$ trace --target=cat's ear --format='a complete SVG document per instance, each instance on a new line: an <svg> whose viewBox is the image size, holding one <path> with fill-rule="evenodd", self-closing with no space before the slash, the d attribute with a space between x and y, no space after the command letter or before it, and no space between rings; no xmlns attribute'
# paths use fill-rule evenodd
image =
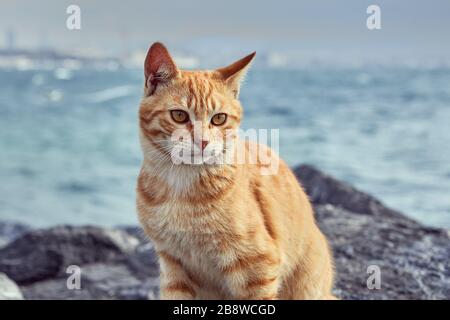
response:
<svg viewBox="0 0 450 320"><path fill-rule="evenodd" d="M145 85L145 93L147 97L153 94L159 85L169 83L172 79L176 77L179 71L175 63L169 53L166 47L160 42L155 42L149 49L145 61L144 65Z"/></svg>
<svg viewBox="0 0 450 320"><path fill-rule="evenodd" d="M216 70L222 79L226 84L236 98L238 97L241 83L245 77L250 65L256 54L256 52L254 52L241 59L226 67L222 68Z"/></svg>

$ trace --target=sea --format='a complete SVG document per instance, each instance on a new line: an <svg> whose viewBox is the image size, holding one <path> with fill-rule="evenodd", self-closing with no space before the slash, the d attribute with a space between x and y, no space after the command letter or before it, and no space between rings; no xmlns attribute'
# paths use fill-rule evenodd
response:
<svg viewBox="0 0 450 320"><path fill-rule="evenodd" d="M280 129L279 152L289 165L310 164L373 195L389 206L428 225L450 228L450 66L393 65L364 65L356 67L323 66L311 64L293 70L285 68L254 68L249 74L240 93L244 111L243 128ZM136 68L61 67L57 68L0 68L0 220L17 221L41 228L61 224L91 224L108 226L137 223L135 204L135 185L142 158L138 140L137 114L143 81L142 71Z"/></svg>

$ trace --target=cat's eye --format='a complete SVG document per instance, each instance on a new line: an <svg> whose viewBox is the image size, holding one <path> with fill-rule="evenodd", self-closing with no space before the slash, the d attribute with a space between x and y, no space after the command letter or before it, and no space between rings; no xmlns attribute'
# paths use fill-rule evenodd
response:
<svg viewBox="0 0 450 320"><path fill-rule="evenodd" d="M173 120L178 123L185 123L189 121L189 117L188 113L182 110L173 110L170 112Z"/></svg>
<svg viewBox="0 0 450 320"><path fill-rule="evenodd" d="M223 113L217 113L219 114L215 114L211 119L211 123L214 125L218 126L222 125L226 122L227 118L227 114Z"/></svg>

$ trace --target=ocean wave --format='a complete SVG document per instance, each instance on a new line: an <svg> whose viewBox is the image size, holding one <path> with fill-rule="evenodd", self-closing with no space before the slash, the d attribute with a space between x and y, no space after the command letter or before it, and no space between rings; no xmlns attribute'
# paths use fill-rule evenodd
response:
<svg viewBox="0 0 450 320"><path fill-rule="evenodd" d="M101 103L117 99L136 95L139 90L135 86L127 85L119 86L99 91L85 96L88 101L94 103Z"/></svg>

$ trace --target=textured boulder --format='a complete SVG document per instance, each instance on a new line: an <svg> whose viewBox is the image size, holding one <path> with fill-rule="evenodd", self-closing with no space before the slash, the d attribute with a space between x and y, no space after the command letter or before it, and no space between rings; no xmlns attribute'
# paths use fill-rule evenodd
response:
<svg viewBox="0 0 450 320"><path fill-rule="evenodd" d="M345 299L450 299L450 239L448 234L442 231L424 227L405 227L382 216L371 216L358 214L330 205L318 205L316 209L316 215L322 230L327 236L334 252L336 271L336 294ZM369 266L376 266L380 272L380 289L369 290L367 285Z"/></svg>
<svg viewBox="0 0 450 320"><path fill-rule="evenodd" d="M328 238L334 253L336 270L335 294L344 299L450 299L450 238L448 230L426 227L396 211L388 208L375 198L333 178L310 166L301 166L294 170L314 204L317 221ZM121 227L114 229L91 227L56 227L47 229L27 231L21 227L10 224L2 229L0 222L0 237L10 242L0 250L0 270L10 278L3 282L0 277L0 299L5 288L17 288L12 280L19 284L25 299L154 299L158 297L159 271L155 250L138 227ZM65 272L70 265L80 266L80 288L68 287L69 273ZM380 289L368 289L369 268L375 267L379 271ZM18 293L14 298L21 297L20 291L7 290Z"/></svg>
<svg viewBox="0 0 450 320"><path fill-rule="evenodd" d="M294 170L315 206L316 217L322 230L327 236L334 252L336 271L336 295L346 299L450 299L450 238L448 230L426 227L396 211L386 207L375 198L329 176L310 166L304 165ZM381 288L369 290L367 286L369 266L376 266L380 272Z"/></svg>
<svg viewBox="0 0 450 320"><path fill-rule="evenodd" d="M294 168L294 173L301 182L312 202L317 205L324 204L330 204L339 207L355 213L373 216L381 216L398 220L409 225L419 225L416 221L407 217L400 213L385 206L378 200L372 196L359 190L344 182L338 180L329 175L325 174L314 167L309 165L302 165Z"/></svg>
<svg viewBox="0 0 450 320"><path fill-rule="evenodd" d="M100 263L88 264L81 267L81 279L79 288L73 288L67 285L67 277L61 277L45 280L22 286L22 290L26 299L75 299L79 300L88 299L109 299L136 300L157 299L159 291L159 281L158 277L149 277L143 280L138 278L125 264L119 263L112 263L111 261L107 263Z"/></svg>
<svg viewBox="0 0 450 320"><path fill-rule="evenodd" d="M120 230L113 230L94 227L75 227L63 226L49 229L33 230L16 239L0 250L0 271L5 273L12 279L20 284L26 284L40 280L52 278L64 275L68 266L73 265L79 266L90 263L122 260L127 253L133 252L139 243L138 239Z"/></svg>
<svg viewBox="0 0 450 320"><path fill-rule="evenodd" d="M135 228L124 228L112 229L93 227L72 227L64 226L27 232L0 250L0 271L8 275L12 279L19 284L26 299L155 299L159 292L159 270L153 246L144 239ZM80 273L80 287L70 286L70 277L74 274L68 269L69 265L79 267Z"/></svg>

